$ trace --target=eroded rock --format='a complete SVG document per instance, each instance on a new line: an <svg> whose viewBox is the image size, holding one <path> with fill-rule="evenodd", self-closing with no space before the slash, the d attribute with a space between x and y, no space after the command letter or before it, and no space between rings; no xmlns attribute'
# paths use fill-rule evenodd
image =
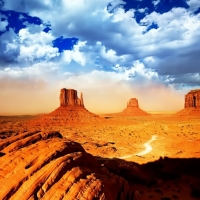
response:
<svg viewBox="0 0 200 200"><path fill-rule="evenodd" d="M0 157L0 186L1 190L0 195L0 199L8 200L6 199L14 200L18 199L22 200L33 199L52 199L50 200L65 199L71 200L78 199L100 199L104 200L125 199L133 199L134 193L130 190L128 182L123 178L111 173L105 168L100 165L92 155L86 152L80 144L66 139L58 132L42 132L25 133L18 134L18 136L12 139L10 138L3 140L0 145L2 157Z"/></svg>

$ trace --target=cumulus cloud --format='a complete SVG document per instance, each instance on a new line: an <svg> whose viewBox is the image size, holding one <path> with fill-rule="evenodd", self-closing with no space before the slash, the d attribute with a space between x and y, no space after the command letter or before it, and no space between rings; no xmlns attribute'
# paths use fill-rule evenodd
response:
<svg viewBox="0 0 200 200"><path fill-rule="evenodd" d="M42 88L46 91L51 81L48 80L54 80L56 90L61 86L84 90L86 94L89 108L93 111L97 112L94 101L100 105L98 112L104 112L103 105L108 105L109 111L114 111L122 109L121 102L135 96L141 98L141 103L145 109L157 109L154 107L155 99L147 105L143 104L146 97L150 98L156 96L161 103L155 105L161 109L162 103L166 97L162 91L172 97L171 105L175 101L173 109L180 108L178 101L183 97L177 91L173 92L173 88L184 87L188 85L193 86L200 85L199 77L200 65L200 52L199 48L200 42L200 14L194 15L194 11L199 5L199 0L191 0L187 2L190 7L189 9L176 7L167 12L163 13L153 12L147 15L146 8L124 10L125 1L119 0L113 1L105 0L87 1L81 0L55 1L49 0L41 1L37 0L23 1L24 3L18 1L6 0L3 9L14 10L28 13L32 16L36 16L43 20L44 23L49 23L51 30L43 33L44 25L31 25L26 22L27 27L20 30L18 35L11 29L0 36L0 65L2 69L0 73L1 82L7 89L10 82L16 85L23 85L23 80L27 81L27 86L36 85L36 88ZM68 38L77 37L78 41L71 51L66 49L60 53L57 48L53 47L52 41L61 36ZM138 23L135 18L138 11L141 13L145 13L145 17ZM5 30L7 20L0 24L0 30ZM119 104L115 106L111 103L117 99L121 99ZM159 4L160 0L155 0L153 3L155 7ZM156 24L158 28L152 28L152 24ZM105 101L111 99L107 104Z"/></svg>
<svg viewBox="0 0 200 200"><path fill-rule="evenodd" d="M72 51L68 50L65 50L62 54L62 60L67 64L68 64L73 60L82 66L84 66L86 62L86 60L85 56L83 52L81 52L82 47L84 47L86 43L87 42L83 42L79 41L78 44L74 45L74 47Z"/></svg>
<svg viewBox="0 0 200 200"><path fill-rule="evenodd" d="M191 10L194 12L199 9L197 8L200 8L200 1L198 0L187 0L187 4L189 5Z"/></svg>
<svg viewBox="0 0 200 200"><path fill-rule="evenodd" d="M1 37L2 39L0 43L0 51L2 52L1 59L2 64L9 63L23 63L23 65L26 63L32 63L36 61L38 62L42 60L46 60L47 61L59 56L58 48L52 47L52 40L55 38L50 34L52 33L46 33L40 30L44 27L30 26L28 29L28 27L20 30L18 35L15 34L12 29L9 29L9 31L4 33Z"/></svg>
<svg viewBox="0 0 200 200"><path fill-rule="evenodd" d="M0 21L1 22L0 25L0 31L2 32L6 30L6 25L7 27L8 23L5 19L5 21Z"/></svg>

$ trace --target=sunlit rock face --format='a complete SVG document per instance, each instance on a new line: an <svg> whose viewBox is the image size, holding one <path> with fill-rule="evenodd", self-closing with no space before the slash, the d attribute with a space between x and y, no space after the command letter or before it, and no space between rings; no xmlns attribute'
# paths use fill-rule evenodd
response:
<svg viewBox="0 0 200 200"><path fill-rule="evenodd" d="M123 110L123 113L122 111L121 115L134 116L145 116L149 115L148 113L144 111L139 108L138 99L134 98L131 98L127 103L127 108Z"/></svg>
<svg viewBox="0 0 200 200"><path fill-rule="evenodd" d="M79 143L74 142L62 137L61 133L53 131L51 132L36 131L31 132L16 133L16 135L0 141L0 189L0 199L8 200L25 200L29 199L36 200L49 200L68 199L66 200L83 199L93 199L110 200L123 199L132 200L134 194L130 189L128 182L125 179L110 172L104 167L100 165L97 161L91 154L87 153Z"/></svg>
<svg viewBox="0 0 200 200"><path fill-rule="evenodd" d="M60 95L60 106L77 106L84 107L83 99L83 95L81 92L80 98L78 98L77 93L77 91L73 89L69 89L63 88L62 90L61 88Z"/></svg>
<svg viewBox="0 0 200 200"><path fill-rule="evenodd" d="M176 113L177 115L184 116L200 116L200 89L195 89L197 90L192 90L188 93L185 96L185 102L184 107L186 107L182 110Z"/></svg>
<svg viewBox="0 0 200 200"><path fill-rule="evenodd" d="M200 108L200 89L196 89L198 90L192 90L187 94L185 96L185 108L192 107L196 108Z"/></svg>

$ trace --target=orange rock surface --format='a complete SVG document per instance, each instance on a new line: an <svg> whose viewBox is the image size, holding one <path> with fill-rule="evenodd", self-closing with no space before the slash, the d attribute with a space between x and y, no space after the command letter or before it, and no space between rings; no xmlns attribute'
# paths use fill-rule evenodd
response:
<svg viewBox="0 0 200 200"><path fill-rule="evenodd" d="M133 199L133 192L131 192L127 181L121 177L118 176L111 173L105 168L100 166L100 165L91 154L86 153L80 144L63 138L59 132L44 132L36 131L34 132L30 132L20 133L13 137L9 137L0 142L1 155L0 160L0 199L4 200L8 199L12 200L43 199L52 200L65 199L69 200L80 199L102 199L114 200L118 198L121 199Z"/></svg>

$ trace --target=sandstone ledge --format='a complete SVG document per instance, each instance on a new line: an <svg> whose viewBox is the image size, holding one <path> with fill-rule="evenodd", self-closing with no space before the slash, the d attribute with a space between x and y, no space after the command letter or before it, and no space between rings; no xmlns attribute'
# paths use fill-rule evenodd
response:
<svg viewBox="0 0 200 200"><path fill-rule="evenodd" d="M16 136L1 140L0 147L1 151L0 158L0 184L1 190L0 195L0 199L5 200L9 199L14 200L18 199L22 200L33 199L56 199L54 200L63 199L73 200L76 199L106 199L110 200L119 199L133 199L133 192L130 190L128 182L123 178L111 173L105 168L100 165L93 156L87 153L80 144L66 139L58 132L43 132L38 131L34 132L30 132L20 133Z"/></svg>

